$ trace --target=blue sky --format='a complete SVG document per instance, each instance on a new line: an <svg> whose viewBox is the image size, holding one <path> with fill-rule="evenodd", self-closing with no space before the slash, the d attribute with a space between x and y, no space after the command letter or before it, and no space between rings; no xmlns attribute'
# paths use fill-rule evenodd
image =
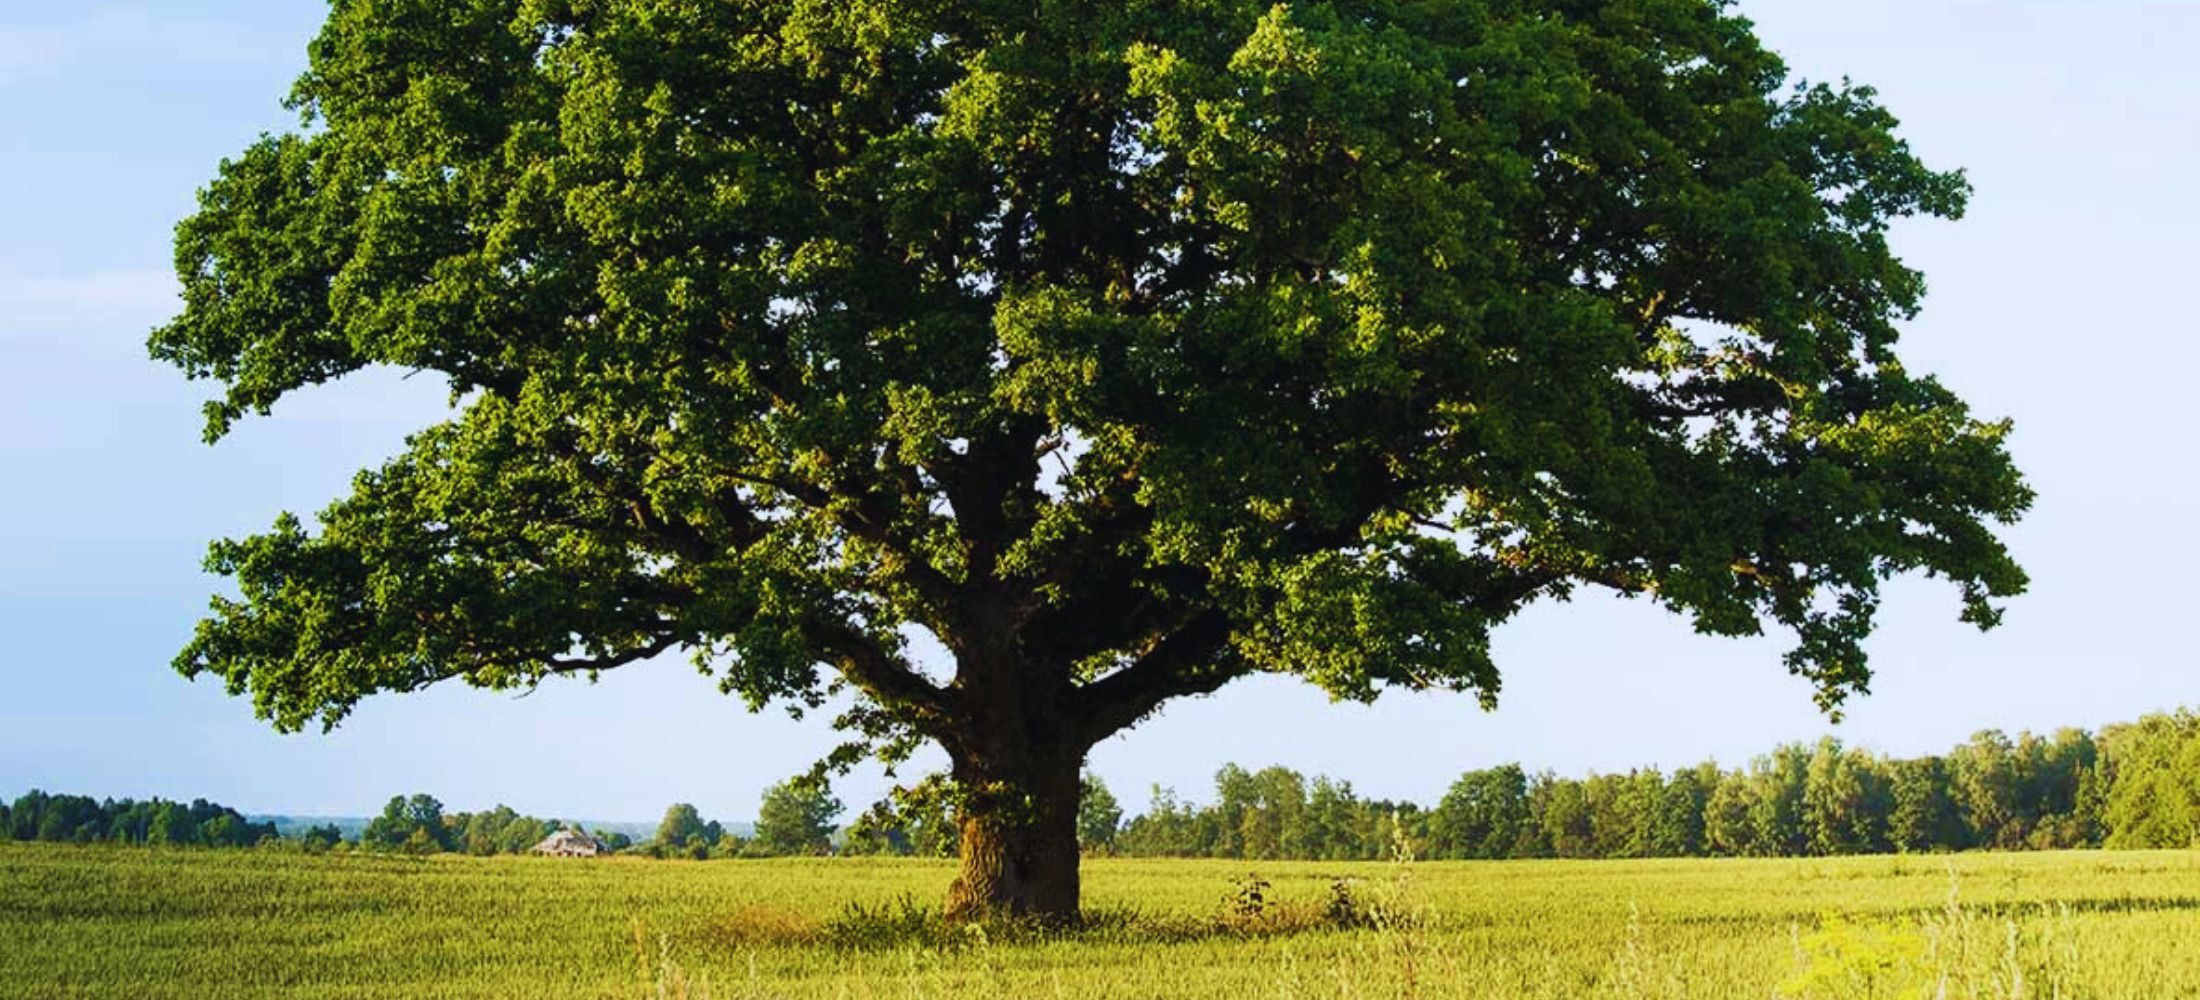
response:
<svg viewBox="0 0 2200 1000"><path fill-rule="evenodd" d="M1930 276L1933 294L1903 346L1910 367L1935 372L1987 414L2016 418L2015 454L2041 494L2036 511L2009 536L2037 582L1987 636L1956 623L1954 594L1925 580L1893 585L1873 651L1879 679L1836 728L1811 709L1808 687L1780 670L1781 640L1707 640L1649 604L1594 597L1535 609L1498 636L1507 689L1494 714L1454 696L1392 696L1375 707L1331 706L1316 692L1281 681L1245 682L1097 747L1092 764L1134 808L1154 782L1202 797L1221 763L1278 764L1350 778L1364 793L1432 801L1460 770L1512 760L1569 773L1745 759L1777 742L1827 733L1896 755L1940 750L1982 727L2093 726L2200 700L2184 606L2199 562L2189 409L2200 350L2193 300L2200 229L2200 3L1982 0L1742 0L1741 9L1802 76L1873 83L1931 163L1968 168L1978 191L1968 220L1903 227L1897 246ZM174 310L168 235L220 158L290 120L278 103L325 8L310 1L199 0L51 5L7 0L0 12L0 466L0 797L34 786L104 795L208 796L253 811L362 813L396 793L427 790L457 809L504 803L535 813L646 820L677 799L729 820L750 816L762 788L813 761L834 739L822 723L749 715L679 661L648 664L518 698L456 687L370 701L335 735L277 736L213 683L188 684L165 666L217 584L197 570L207 540L262 529L279 510L316 511L440 408L440 385L382 374L299 396L210 449L198 440L204 390L144 358L144 333ZM868 802L884 784L868 771L843 783L845 801Z"/></svg>

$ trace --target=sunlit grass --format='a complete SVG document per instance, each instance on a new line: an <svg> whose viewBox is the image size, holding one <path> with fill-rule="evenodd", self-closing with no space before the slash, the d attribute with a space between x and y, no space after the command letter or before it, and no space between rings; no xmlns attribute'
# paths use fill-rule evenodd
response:
<svg viewBox="0 0 2200 1000"><path fill-rule="evenodd" d="M0 844L0 996L197 997L1210 997L2182 997L2200 995L2200 853L2089 853L1831 859L1367 864L1093 859L1085 870L1092 927L1072 934L942 929L928 915L954 873L950 862L841 859L703 862L282 854ZM1258 912L1246 913L1236 896L1250 873L1268 882ZM1333 918L1340 881L1359 917Z"/></svg>

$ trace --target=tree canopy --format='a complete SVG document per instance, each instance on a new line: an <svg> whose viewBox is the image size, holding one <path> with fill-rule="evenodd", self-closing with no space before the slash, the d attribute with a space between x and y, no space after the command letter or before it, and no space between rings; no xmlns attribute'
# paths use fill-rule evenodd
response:
<svg viewBox="0 0 2200 1000"><path fill-rule="evenodd" d="M844 808L823 783L809 775L795 777L767 789L762 798L755 827L755 840L767 850L780 855L822 854L829 850L836 819Z"/></svg>
<svg viewBox="0 0 2200 1000"><path fill-rule="evenodd" d="M502 689L682 651L752 706L855 698L840 724L889 754L929 739L946 747L981 828L1034 798L1052 857L1073 840L1078 768L1086 748L1164 704L1257 672L1295 675L1350 700L1397 688L1498 692L1489 632L1529 603L1592 586L1655 598L1710 634L1794 633L1788 663L1831 709L1870 680L1864 647L1885 578L1912 570L1949 578L1981 627L2026 580L1991 530L2030 503L1994 423L1896 358L1897 324L1916 312L1925 284L1887 245L1893 219L1961 215L1967 182L1919 162L1867 87L1800 85L1719 0L1263 0L854 0L842 3L645 0L336 0L291 98L302 124L227 161L176 238L185 310L151 338L154 355L224 387L207 409L210 438L299 389L378 365L445 377L456 409L311 521L285 513L266 534L215 544L208 565L235 580L176 662L222 678L280 729L336 725L365 696L455 679ZM915 663L916 636L936 637L954 663Z"/></svg>

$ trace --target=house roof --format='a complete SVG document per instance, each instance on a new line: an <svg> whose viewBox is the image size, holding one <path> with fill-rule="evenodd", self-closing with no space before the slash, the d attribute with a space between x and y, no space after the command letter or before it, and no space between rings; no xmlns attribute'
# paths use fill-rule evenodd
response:
<svg viewBox="0 0 2200 1000"><path fill-rule="evenodd" d="M583 848L595 851L605 850L603 843L595 838L578 830L562 829L551 834L532 849L538 852L577 848Z"/></svg>

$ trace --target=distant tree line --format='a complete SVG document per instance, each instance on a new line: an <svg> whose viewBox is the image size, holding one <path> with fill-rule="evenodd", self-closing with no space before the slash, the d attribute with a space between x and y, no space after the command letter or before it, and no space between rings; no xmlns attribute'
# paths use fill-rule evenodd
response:
<svg viewBox="0 0 2200 1000"><path fill-rule="evenodd" d="M2048 736L1983 731L1943 755L1892 759L1830 740L1784 745L1736 770L1706 763L1668 773L1654 768L1574 779L1510 764L1464 773L1434 807L1358 796L1350 783L1274 767L1252 772L1233 764L1218 771L1213 802L1199 806L1157 787L1149 810L1128 820L1104 782L1085 777L1078 834L1085 850L1131 856L1341 860L1384 858L1401 852L1446 859L1799 856L1976 849L2169 848L2200 846L2200 714L2181 709L2090 732L2066 728ZM637 843L621 832L598 830L593 835L611 851L694 859L828 854L954 856L958 834L952 790L938 776L898 790L839 827L843 807L822 781L799 775L766 790L753 832L746 838L685 802L670 806L652 839ZM0 840L214 846L292 845L314 850L349 848L337 826L325 824L279 838L276 827L207 801L98 799L33 791L0 808ZM363 830L356 847L380 852L522 854L558 829L580 826L523 815L503 805L478 813L450 813L431 795L395 796Z"/></svg>
<svg viewBox="0 0 2200 1000"><path fill-rule="evenodd" d="M1150 809L1130 820L1110 837L1100 830L1086 835L1087 845L1129 856L1325 859L1329 860L1371 859L1392 856L1404 838L1421 839L1426 827L1426 812L1415 803L1361 798L1349 783L1318 776L1310 782L1296 771L1276 766L1250 772L1232 763L1217 772L1214 803L1201 807L1180 800L1171 789L1155 788Z"/></svg>
<svg viewBox="0 0 2200 1000"><path fill-rule="evenodd" d="M369 822L359 837L360 848L416 854L461 853L479 856L526 853L558 829L582 829L578 823L542 819L521 814L502 804L483 812L445 813L443 804L430 794L392 797L380 814ZM615 851L629 847L632 839L621 833L599 830L592 835ZM304 836L333 846L341 836L333 826L305 831Z"/></svg>
<svg viewBox="0 0 2200 1000"><path fill-rule="evenodd" d="M101 799L33 790L9 803L0 803L0 840L176 846L232 847L285 846L315 851L350 847L341 829L333 823L317 825L283 836L274 822L253 822L234 809L200 799L187 804L165 800ZM415 853L459 852L480 855L525 852L564 824L522 815L503 805L481 813L447 813L432 795L397 796L363 829L356 846L363 849ZM598 831L598 838L617 850L631 844L625 835Z"/></svg>
<svg viewBox="0 0 2200 1000"><path fill-rule="evenodd" d="M52 794L33 789L10 804L0 804L0 839L88 844L103 843L230 847L250 846L278 837L273 823L253 823L234 810L199 798L187 804L165 800L95 799L82 795Z"/></svg>
<svg viewBox="0 0 2200 1000"><path fill-rule="evenodd" d="M1944 755L1890 759L1831 740L1782 746L1737 770L1708 763L1667 773L1654 768L1575 779L1510 764L1464 773L1434 807L1360 798L1348 783L1274 767L1251 773L1233 764L1218 772L1213 802L1196 807L1157 787L1152 808L1113 831L1094 831L1086 844L1133 856L1342 859L1383 857L1403 848L1425 857L1458 859L1801 856L1975 849L2148 848L2200 846L2200 716L2183 710L2089 732L2068 728L2047 736L1982 731Z"/></svg>
<svg viewBox="0 0 2200 1000"><path fill-rule="evenodd" d="M704 819L692 803L676 803L668 807L652 838L638 843L622 832L597 829L591 835L609 852L661 858L705 859L830 854L841 806L824 783L799 775L766 790L752 836L744 838L721 821ZM583 830L581 823L546 820L519 814L504 805L479 813L444 813L442 804L431 795L395 796L362 833L358 846L370 850L425 854L449 852L479 855L526 853L558 829ZM328 832L332 841L337 837L332 826Z"/></svg>
<svg viewBox="0 0 2200 1000"><path fill-rule="evenodd" d="M669 807L652 840L636 847L639 852L655 857L681 857L700 860L741 857L808 856L832 853L836 819L843 808L824 782L802 774L765 790L752 836L744 838L718 821L703 821L694 805L679 802Z"/></svg>
<svg viewBox="0 0 2200 1000"><path fill-rule="evenodd" d="M911 787L898 788L886 798L876 802L843 829L837 851L844 854L955 857L960 834L952 793L942 775L934 775ZM1084 777L1078 819L1079 844L1087 851L1104 852L1112 850L1121 826L1122 811L1114 797L1098 778L1087 773Z"/></svg>
<svg viewBox="0 0 2200 1000"><path fill-rule="evenodd" d="M442 801L426 793L395 796L365 826L354 844L335 823L312 826L281 838L274 823L250 823L233 810L199 801L188 806L162 801L99 800L33 791L10 805L0 804L0 839L238 846L277 844L313 851L352 849L413 854L463 853L479 856L526 853L559 829L583 830L582 824L526 816L503 804L482 812L446 812ZM775 785L765 793L753 837L743 838L721 822L703 820L693 804L677 803L668 809L653 838L638 844L624 832L597 829L591 835L611 853L627 852L661 858L708 858L830 854L841 806L823 783L804 776Z"/></svg>

